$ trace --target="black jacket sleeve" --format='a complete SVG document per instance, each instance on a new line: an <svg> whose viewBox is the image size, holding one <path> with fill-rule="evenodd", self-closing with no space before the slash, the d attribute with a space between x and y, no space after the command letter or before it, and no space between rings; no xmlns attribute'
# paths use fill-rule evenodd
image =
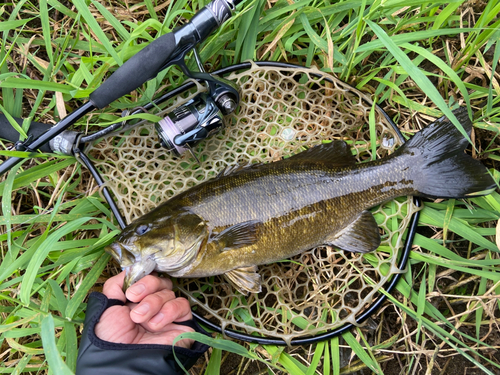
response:
<svg viewBox="0 0 500 375"><path fill-rule="evenodd" d="M101 293L93 292L89 298L77 362L76 375L171 375L184 374L173 357L172 346L168 345L146 344L123 344L104 341L97 337L95 333L95 327L104 311L111 306L124 304L122 301L108 298ZM190 349L175 346L175 354L186 370L190 368L209 347L196 341ZM194 321L177 323L190 326L193 330L209 335Z"/></svg>

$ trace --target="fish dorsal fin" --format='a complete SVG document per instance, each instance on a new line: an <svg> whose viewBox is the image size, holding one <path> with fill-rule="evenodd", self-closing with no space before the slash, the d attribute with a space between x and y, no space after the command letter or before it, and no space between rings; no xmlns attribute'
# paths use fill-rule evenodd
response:
<svg viewBox="0 0 500 375"><path fill-rule="evenodd" d="M247 166L243 165L235 164L237 165L230 165L226 166L223 170L222 169L216 177L217 178L221 177L226 176L232 173L245 168Z"/></svg>
<svg viewBox="0 0 500 375"><path fill-rule="evenodd" d="M253 244L257 241L257 232L258 228L262 223L259 221L247 221L242 223L236 224L225 229L211 239L221 251L226 251Z"/></svg>
<svg viewBox="0 0 500 375"><path fill-rule="evenodd" d="M336 234L333 238L328 239L328 244L335 246L343 250L354 252L360 252L364 253L376 250L379 247L381 240L378 226L373 215L367 211L363 211L358 218L340 232Z"/></svg>
<svg viewBox="0 0 500 375"><path fill-rule="evenodd" d="M260 166L265 163L247 163L249 164L240 165L242 164L229 165L220 171L216 177L217 178L218 178L232 174L242 170Z"/></svg>
<svg viewBox="0 0 500 375"><path fill-rule="evenodd" d="M335 140L331 142L312 147L304 151L294 155L285 160L294 162L301 161L323 162L337 167L355 165L356 160L352 154L350 148L345 141Z"/></svg>
<svg viewBox="0 0 500 375"><path fill-rule="evenodd" d="M241 293L245 295L249 293L259 293L261 290L261 277L257 270L258 270L257 266L249 266L235 269L226 273L225 275L230 282L234 284Z"/></svg>

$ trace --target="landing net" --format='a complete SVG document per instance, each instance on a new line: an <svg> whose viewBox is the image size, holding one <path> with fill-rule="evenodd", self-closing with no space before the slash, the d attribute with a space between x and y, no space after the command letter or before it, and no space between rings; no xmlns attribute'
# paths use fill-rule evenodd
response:
<svg viewBox="0 0 500 375"><path fill-rule="evenodd" d="M227 76L241 87L242 101L236 114L227 118L224 131L200 143L194 150L201 162L200 166L188 152L178 160L160 147L152 123L132 130L129 134L105 140L95 146L93 152L98 168L106 178L128 223L144 214L174 195L215 176L228 165L275 161L326 141L340 139L349 143L358 162L365 162L377 158L382 158L393 152L402 142L381 110L373 106L370 98L333 77L314 69L295 69L264 67L253 65L251 69ZM177 279L177 288L189 299L197 313L225 329L282 339L289 344L292 339L318 334L352 322L380 295L378 291L394 274L401 272L397 266L403 243L403 234L407 228L412 214L418 210L411 198L399 198L372 210L381 230L382 244L376 252L365 254L348 253L328 246L315 248L291 259L259 267L262 278L262 293L243 296L221 276L197 279ZM191 95L169 104L174 107L190 99ZM373 154L370 133L376 143ZM374 114L372 124L369 119L370 111Z"/></svg>

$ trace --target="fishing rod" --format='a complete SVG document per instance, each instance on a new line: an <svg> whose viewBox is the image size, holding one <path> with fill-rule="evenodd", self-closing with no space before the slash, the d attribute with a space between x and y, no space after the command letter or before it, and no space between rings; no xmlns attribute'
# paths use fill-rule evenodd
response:
<svg viewBox="0 0 500 375"><path fill-rule="evenodd" d="M24 141L18 141L19 136L5 115L0 115L0 137L15 142L15 149L19 151L32 151L59 152L72 155L74 149L80 144L91 141L120 128L123 123L110 126L96 135L84 136L74 132L67 132L68 128L85 115L95 109L102 109L117 99L129 93L157 75L161 71L173 65L178 65L186 76L206 82L208 86L208 93L200 95L185 107L183 112L177 112L163 121L159 126L160 139L166 147L180 154L221 127L222 115L232 113L239 102L239 94L237 89L231 82L218 78L204 72L198 56L195 51L195 56L200 72L191 72L187 67L184 60L187 54L203 41L216 29L231 17L235 9L243 0L213 0L193 16L189 22L173 31L163 35L149 44L118 68L103 84L90 94L88 102L51 127L47 124L31 123L29 137ZM18 157L10 157L0 165L0 176L25 159Z"/></svg>

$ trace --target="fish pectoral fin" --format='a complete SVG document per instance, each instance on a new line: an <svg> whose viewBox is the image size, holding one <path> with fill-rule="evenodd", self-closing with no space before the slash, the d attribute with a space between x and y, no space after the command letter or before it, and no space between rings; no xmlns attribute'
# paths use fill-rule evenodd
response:
<svg viewBox="0 0 500 375"><path fill-rule="evenodd" d="M327 244L335 246L343 250L354 252L360 252L364 253L374 251L379 247L381 240L378 226L373 215L367 211L363 211L360 216L344 229L333 237L327 240Z"/></svg>
<svg viewBox="0 0 500 375"><path fill-rule="evenodd" d="M249 293L257 293L261 292L261 277L257 270L258 270L257 266L249 266L235 269L226 273L225 274L226 278L237 287L240 292L245 295Z"/></svg>
<svg viewBox="0 0 500 375"><path fill-rule="evenodd" d="M334 141L316 146L294 155L286 160L287 161L295 162L300 161L323 162L331 166L335 166L339 167L353 165L357 162L352 154L349 146L346 142L339 140L334 140Z"/></svg>
<svg viewBox="0 0 500 375"><path fill-rule="evenodd" d="M242 223L236 224L225 229L210 240L215 242L220 251L225 251L239 248L250 245L256 242L258 238L257 233L258 228L262 223L259 221L247 221Z"/></svg>

